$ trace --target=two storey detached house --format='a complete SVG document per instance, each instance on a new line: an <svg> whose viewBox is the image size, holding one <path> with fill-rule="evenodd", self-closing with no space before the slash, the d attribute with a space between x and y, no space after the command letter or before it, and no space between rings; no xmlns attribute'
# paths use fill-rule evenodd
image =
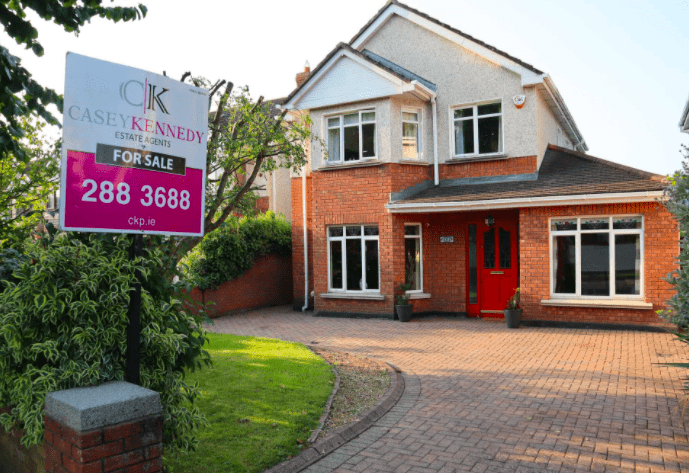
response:
<svg viewBox="0 0 689 473"><path fill-rule="evenodd" d="M323 139L310 142L310 162L292 182L292 194L295 301L313 306L320 315L359 315L393 317L395 288L403 281L410 283L414 313L443 313L500 318L508 298L520 286L524 319L602 323L660 323L655 311L664 307L672 288L661 279L674 269L679 248L677 226L662 204L663 180L660 176L590 156L586 142L550 76L541 70L394 0L387 3L347 44L339 44L311 73L302 75L300 84L285 101L284 107L310 114L314 133Z"/></svg>

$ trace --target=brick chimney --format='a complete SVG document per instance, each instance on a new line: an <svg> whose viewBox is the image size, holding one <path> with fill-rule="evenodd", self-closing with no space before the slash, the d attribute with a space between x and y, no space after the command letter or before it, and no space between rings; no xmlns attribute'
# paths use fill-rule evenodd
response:
<svg viewBox="0 0 689 473"><path fill-rule="evenodd" d="M311 72L309 63L307 60L304 67L304 71L300 73L297 73L296 78L297 87L301 86L308 78L309 77Z"/></svg>

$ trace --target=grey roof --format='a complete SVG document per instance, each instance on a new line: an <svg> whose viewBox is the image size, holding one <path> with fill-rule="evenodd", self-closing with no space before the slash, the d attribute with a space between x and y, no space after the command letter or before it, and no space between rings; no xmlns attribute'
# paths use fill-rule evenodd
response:
<svg viewBox="0 0 689 473"><path fill-rule="evenodd" d="M680 131L687 132L689 132L689 98L688 98L683 110L681 118L679 123Z"/></svg>
<svg viewBox="0 0 689 473"><path fill-rule="evenodd" d="M433 83L402 67L388 60L365 49L361 52L366 56L376 63L396 72L412 81L415 80L419 82L434 92L437 90L437 86Z"/></svg>
<svg viewBox="0 0 689 473"><path fill-rule="evenodd" d="M470 179L444 181L438 186L416 186L417 192L401 192L396 203L419 203L475 201L537 197L658 191L664 189L664 177L549 144L540 169L537 174L527 174L522 177L506 176L500 180L495 179L491 182L482 182Z"/></svg>

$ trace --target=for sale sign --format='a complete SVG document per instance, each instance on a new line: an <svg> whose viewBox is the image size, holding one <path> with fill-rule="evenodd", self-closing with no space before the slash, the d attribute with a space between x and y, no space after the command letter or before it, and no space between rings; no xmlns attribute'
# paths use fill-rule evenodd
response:
<svg viewBox="0 0 689 473"><path fill-rule="evenodd" d="M208 106L208 91L157 74L75 54L67 53L64 104L60 220L62 230L98 232L163 234L202 236L203 232Z"/></svg>

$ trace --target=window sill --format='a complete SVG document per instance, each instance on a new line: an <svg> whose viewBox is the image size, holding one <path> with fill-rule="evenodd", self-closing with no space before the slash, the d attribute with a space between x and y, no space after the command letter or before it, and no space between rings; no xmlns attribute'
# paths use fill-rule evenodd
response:
<svg viewBox="0 0 689 473"><path fill-rule="evenodd" d="M431 164L427 162L419 160L413 160L405 159L407 160L403 160L399 161L400 164L409 165L426 166L430 166Z"/></svg>
<svg viewBox="0 0 689 473"><path fill-rule="evenodd" d="M577 299L547 299L541 301L541 305L545 306L564 307L581 307L604 308L621 308L647 310L653 308L653 304L642 300L620 299L593 300Z"/></svg>
<svg viewBox="0 0 689 473"><path fill-rule="evenodd" d="M328 293L324 293L320 294L321 297L327 299L345 299L368 300L375 300L380 301L385 300L385 296L381 294L367 293L353 294L355 293L339 293L332 292Z"/></svg>
<svg viewBox="0 0 689 473"><path fill-rule="evenodd" d="M322 167L317 170L319 171L330 171L334 170L351 168L360 167L379 166L385 164L377 159L370 159L368 160L363 160L351 163L345 163L341 164L339 163L335 163L327 164Z"/></svg>
<svg viewBox="0 0 689 473"><path fill-rule="evenodd" d="M431 294L425 293L407 293L406 295L408 296L410 300L425 299L429 299L431 298Z"/></svg>
<svg viewBox="0 0 689 473"><path fill-rule="evenodd" d="M502 153L500 154L495 154L483 156L477 156L457 157L453 157L445 161L445 164L456 164L463 163L480 161L501 160L507 159L510 157L506 154Z"/></svg>

